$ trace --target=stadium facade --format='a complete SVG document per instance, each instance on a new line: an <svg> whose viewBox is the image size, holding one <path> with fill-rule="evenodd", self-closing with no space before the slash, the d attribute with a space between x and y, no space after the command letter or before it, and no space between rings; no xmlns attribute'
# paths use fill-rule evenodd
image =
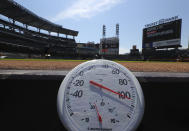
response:
<svg viewBox="0 0 189 131"><path fill-rule="evenodd" d="M16 56L23 56L23 54L27 55L27 59L29 57L37 56L39 58L58 58L85 59L98 58L102 57L107 59L136 60L142 60L141 54L138 49L134 47L131 51L130 55L119 55L119 24L116 24L116 37L106 37L106 27L104 24L103 27L102 37L100 40L100 44L88 43L76 43L75 38L79 32L74 30L68 29L56 24L49 21L35 14L29 10L17 3L12 0L0 0L0 57L3 56L2 54L6 53L13 56L14 59L13 53ZM183 46L181 46L181 32L182 20L177 17L170 18L149 24L143 29L142 54L144 60L155 60L172 59L174 60L178 58L181 59L189 59L189 49L178 49Z"/></svg>
<svg viewBox="0 0 189 131"><path fill-rule="evenodd" d="M68 57L75 56L76 54L76 46L75 38L78 34L78 31L76 31L64 28L60 25L55 24L35 14L19 4L11 0L1 0L0 3L0 17L0 31L0 50L1 52L24 53L29 55L36 54L37 54L41 56L45 56L47 54L51 56L52 57ZM36 30L32 30L28 27L36 28ZM58 36L51 35L52 32ZM43 32L49 32L47 33L41 33ZM66 37L62 37L62 33L64 36Z"/></svg>

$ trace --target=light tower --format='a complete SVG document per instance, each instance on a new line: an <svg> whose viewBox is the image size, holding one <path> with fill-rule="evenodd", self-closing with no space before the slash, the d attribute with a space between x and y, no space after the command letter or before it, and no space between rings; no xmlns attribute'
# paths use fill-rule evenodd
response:
<svg viewBox="0 0 189 131"><path fill-rule="evenodd" d="M119 24L117 22L116 27L116 36L118 40L118 44L117 42L118 45L118 48L117 55L119 55Z"/></svg>
<svg viewBox="0 0 189 131"><path fill-rule="evenodd" d="M103 27L102 38L100 44L100 49L101 47L100 51L102 55L102 59L103 59L103 55L105 55L105 50L104 45L106 40L105 36L106 38L106 26L104 24Z"/></svg>
<svg viewBox="0 0 189 131"><path fill-rule="evenodd" d="M119 38L119 24L117 22L116 27L116 37Z"/></svg>
<svg viewBox="0 0 189 131"><path fill-rule="evenodd" d="M102 34L104 39L106 36L106 27L107 26L103 25L103 33Z"/></svg>
<svg viewBox="0 0 189 131"><path fill-rule="evenodd" d="M188 51L189 49L189 37L188 39Z"/></svg>

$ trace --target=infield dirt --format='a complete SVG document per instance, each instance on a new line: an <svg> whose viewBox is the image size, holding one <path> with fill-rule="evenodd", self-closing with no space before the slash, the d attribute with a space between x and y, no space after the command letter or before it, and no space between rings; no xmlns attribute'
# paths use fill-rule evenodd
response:
<svg viewBox="0 0 189 131"><path fill-rule="evenodd" d="M10 69L29 70L69 70L73 68L79 64L84 63L81 61L63 61L39 60L0 60L0 69ZM177 62L117 62L119 63L126 67L130 70L134 72L189 72L189 63Z"/></svg>

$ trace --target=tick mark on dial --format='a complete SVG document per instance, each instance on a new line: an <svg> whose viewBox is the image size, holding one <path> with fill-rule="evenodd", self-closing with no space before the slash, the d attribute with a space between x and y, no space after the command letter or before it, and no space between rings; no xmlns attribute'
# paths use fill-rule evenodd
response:
<svg viewBox="0 0 189 131"><path fill-rule="evenodd" d="M70 116L74 115L74 113L71 113Z"/></svg>
<svg viewBox="0 0 189 131"><path fill-rule="evenodd" d="M69 97L68 99L65 100L68 101L69 101Z"/></svg>
<svg viewBox="0 0 189 131"><path fill-rule="evenodd" d="M128 116L126 117L131 118L129 114L126 115Z"/></svg>
<svg viewBox="0 0 189 131"><path fill-rule="evenodd" d="M82 71L78 74L81 76L83 76L84 72Z"/></svg>

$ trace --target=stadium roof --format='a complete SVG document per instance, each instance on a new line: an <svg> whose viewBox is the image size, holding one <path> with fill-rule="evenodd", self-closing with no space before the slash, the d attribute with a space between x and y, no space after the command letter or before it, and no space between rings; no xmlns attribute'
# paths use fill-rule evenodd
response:
<svg viewBox="0 0 189 131"><path fill-rule="evenodd" d="M77 36L78 35L78 31L76 31L64 28L60 25L55 24L43 18L38 16L29 10L17 3L12 0L0 0L0 14L1 14L5 16L13 19L24 24L38 28L48 31L53 32L69 35L73 36Z"/></svg>

